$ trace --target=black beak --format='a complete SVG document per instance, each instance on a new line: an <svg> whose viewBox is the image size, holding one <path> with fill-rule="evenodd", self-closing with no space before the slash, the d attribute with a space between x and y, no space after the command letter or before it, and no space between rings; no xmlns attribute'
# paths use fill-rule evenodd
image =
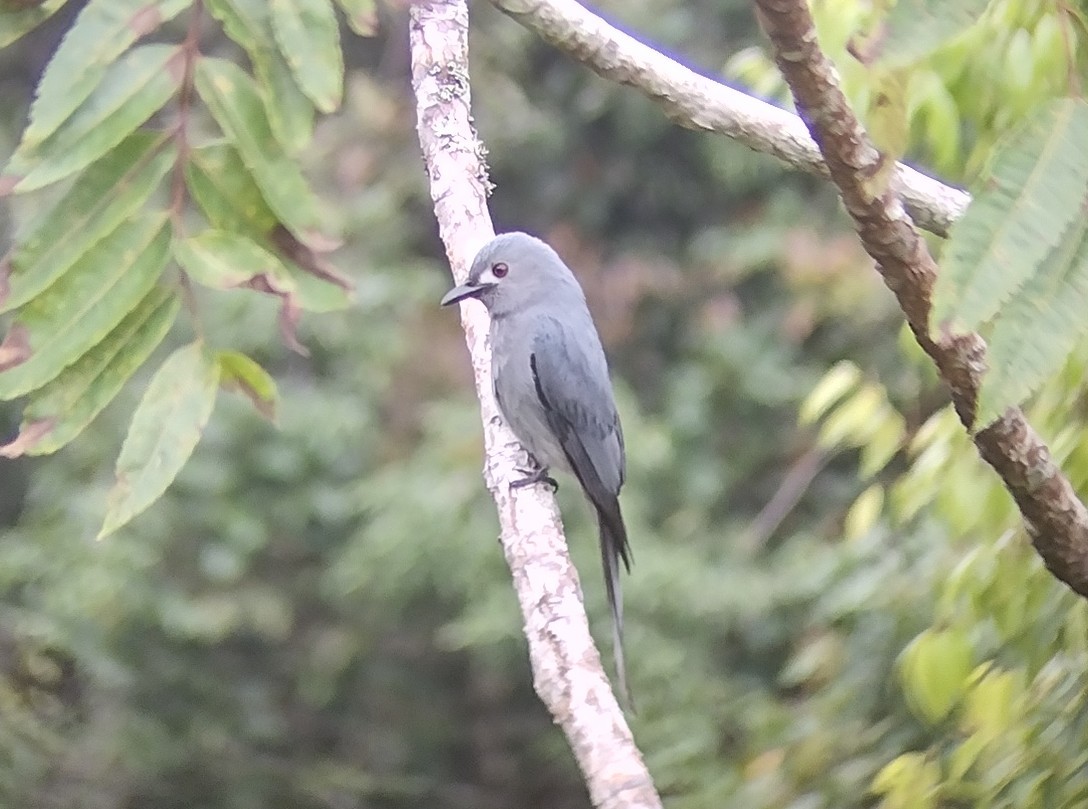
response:
<svg viewBox="0 0 1088 809"><path fill-rule="evenodd" d="M440 302L440 306L447 306L469 298L477 298L485 291L493 285L489 284L478 284L466 283L452 289L444 295Z"/></svg>

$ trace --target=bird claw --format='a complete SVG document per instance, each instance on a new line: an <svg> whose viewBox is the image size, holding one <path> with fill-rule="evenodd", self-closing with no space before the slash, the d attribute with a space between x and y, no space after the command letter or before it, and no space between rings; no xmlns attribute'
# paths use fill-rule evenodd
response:
<svg viewBox="0 0 1088 809"><path fill-rule="evenodd" d="M532 471L522 470L518 470L527 476L511 482L510 489L517 489L538 483L544 483L550 486L554 494L558 489L558 484L556 480L548 475L548 469L543 466Z"/></svg>

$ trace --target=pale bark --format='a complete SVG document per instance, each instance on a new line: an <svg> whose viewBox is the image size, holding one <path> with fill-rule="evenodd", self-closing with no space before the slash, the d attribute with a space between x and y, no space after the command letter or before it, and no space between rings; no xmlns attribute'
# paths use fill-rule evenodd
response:
<svg viewBox="0 0 1088 809"><path fill-rule="evenodd" d="M590 633L577 573L570 559L554 497L543 485L511 490L510 482L522 476L516 469L526 458L500 417L492 394L487 314L474 300L460 308L482 414L485 454L484 478L498 509L502 544L523 614L535 689L566 735L586 783L595 807L660 809L661 803L624 716L614 696ZM489 187L483 149L471 124L467 53L468 12L466 0L416 1L411 7L410 31L413 86L417 103L417 127L440 233L456 280L463 281L477 249L495 234L485 203Z"/></svg>

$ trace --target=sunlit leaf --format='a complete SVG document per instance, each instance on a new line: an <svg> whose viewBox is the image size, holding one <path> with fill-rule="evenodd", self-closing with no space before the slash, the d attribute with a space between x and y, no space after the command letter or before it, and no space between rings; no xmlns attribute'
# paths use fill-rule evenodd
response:
<svg viewBox="0 0 1088 809"><path fill-rule="evenodd" d="M19 179L14 188L21 192L36 189L61 179L82 169L120 143L166 103L177 90L181 77L180 48L166 45L148 45L134 49L108 68L101 82L79 108L46 141L29 145L25 139L4 169L5 174Z"/></svg>
<svg viewBox="0 0 1088 809"><path fill-rule="evenodd" d="M989 367L981 385L976 423L979 427L986 425L1002 414L1007 407L1020 404L1044 382L1059 371L1072 349L1088 329L1088 220L1082 213L1066 231L1061 241L1013 299L997 315L990 338L987 359ZM1087 195L1083 205L1088 206Z"/></svg>
<svg viewBox="0 0 1088 809"><path fill-rule="evenodd" d="M292 71L299 86L321 112L329 113L339 107L342 98L344 69L339 36L339 26L330 0L270 0L274 34L281 53Z"/></svg>
<svg viewBox="0 0 1088 809"><path fill-rule="evenodd" d="M196 82L199 93L223 131L236 147L271 209L283 223L305 242L307 231L320 232L321 224L317 201L294 161L288 157L270 130L263 106L251 79L240 69L231 63L216 58L205 58L197 65Z"/></svg>
<svg viewBox="0 0 1088 809"><path fill-rule="evenodd" d="M906 65L916 61L936 50L951 39L965 32L976 23L989 4L989 0L957 0L953 3L946 0L897 0L883 22L878 41L872 46L869 55L878 58L886 65Z"/></svg>
<svg viewBox="0 0 1088 809"><path fill-rule="evenodd" d="M67 0L46 0L25 8L10 8L0 1L0 48L4 48L24 35L52 16Z"/></svg>
<svg viewBox="0 0 1088 809"><path fill-rule="evenodd" d="M233 351L221 351L216 356L216 360L219 365L221 386L228 390L238 390L250 400L258 411L267 419L274 422L276 418L276 410L278 395L275 381L259 364L244 354Z"/></svg>
<svg viewBox="0 0 1088 809"><path fill-rule="evenodd" d="M848 393L856 389L863 381L860 369L852 362L840 361L829 370L806 398L799 408L799 419L802 424L812 424Z"/></svg>
<svg viewBox="0 0 1088 809"><path fill-rule="evenodd" d="M883 389L875 385L863 385L827 414L819 433L819 444L830 449L840 445L859 446L865 443L881 423L887 419L891 410Z"/></svg>
<svg viewBox="0 0 1088 809"><path fill-rule="evenodd" d="M219 381L219 366L199 342L180 348L170 356L154 375L134 414L116 466L116 482L108 497L107 510L98 538L102 538L120 528L158 499L181 470L195 448L213 410Z"/></svg>
<svg viewBox="0 0 1088 809"><path fill-rule="evenodd" d="M32 148L43 142L85 101L113 63L135 41L191 5L191 0L90 0L71 26L47 67L38 86L35 101L31 108L29 123L23 135L23 146Z"/></svg>
<svg viewBox="0 0 1088 809"><path fill-rule="evenodd" d="M0 449L0 455L42 455L54 452L78 436L83 430L116 395L165 337L176 317L179 307L178 297L168 289L156 287L100 342L35 394L25 410L19 435L12 443Z"/></svg>
<svg viewBox="0 0 1088 809"><path fill-rule="evenodd" d="M934 724L944 719L965 693L969 685L972 668L973 651L967 633L957 627L944 630L930 629L918 635L902 653L900 659L900 673L905 693L912 707L920 717Z"/></svg>
<svg viewBox="0 0 1088 809"><path fill-rule="evenodd" d="M905 69L882 69L871 73L872 93L866 117L866 125L871 138L876 146L886 158L881 168L886 174L894 173L894 162L905 154L909 145L910 127L907 108L907 89L909 74Z"/></svg>
<svg viewBox="0 0 1088 809"><path fill-rule="evenodd" d="M268 0L209 0L209 10L222 24L227 35L245 49L251 60L257 80L257 89L265 106L271 129L286 151L296 153L308 144L312 136L314 112L312 103L298 86L289 67L276 46Z"/></svg>
<svg viewBox="0 0 1088 809"><path fill-rule="evenodd" d="M1024 686L1022 674L1015 671L1004 671L992 665L978 666L969 679L970 684L965 701L965 708L962 723L966 729L989 741L1001 738L1018 720L1024 708Z"/></svg>
<svg viewBox="0 0 1088 809"><path fill-rule="evenodd" d="M923 753L910 752L900 755L884 766L873 779L872 791L885 796L880 805L881 809L937 809L937 803L935 799L941 779L941 767L939 762L931 759Z"/></svg>
<svg viewBox="0 0 1088 809"><path fill-rule="evenodd" d="M66 272L80 256L124 221L143 207L173 162L175 154L172 146L163 147L164 136L139 132L131 135L110 153L86 169L63 198L52 208L38 217L31 231L20 239L11 257L7 290L0 282L0 313L16 308L45 289Z"/></svg>
<svg viewBox="0 0 1088 809"><path fill-rule="evenodd" d="M876 524L882 512L885 499L885 491L883 486L874 484L866 489L854 502L848 511L844 520L843 535L845 539L856 539L868 533Z"/></svg>
<svg viewBox="0 0 1088 809"><path fill-rule="evenodd" d="M21 309L11 328L12 332L23 335L28 350L24 361L0 373L0 400L16 398L44 385L105 337L149 292L161 274L168 256L170 234L165 213L143 215L122 225L88 252L56 283Z"/></svg>
<svg viewBox="0 0 1088 809"><path fill-rule="evenodd" d="M955 329L974 330L990 318L1031 276L1039 272L1041 264L1063 238L1070 223L1083 218L1084 191L1088 183L1088 103L1070 99L1054 102L1039 110L1021 130L997 151L990 177L977 190L976 195L963 217L954 225L941 262L941 270L935 287L931 329L936 334L950 321Z"/></svg>
<svg viewBox="0 0 1088 809"><path fill-rule="evenodd" d="M889 408L887 415L869 437L866 443L862 446L858 472L862 479L872 477L881 471L902 448L906 437L906 428L904 419L899 413Z"/></svg>

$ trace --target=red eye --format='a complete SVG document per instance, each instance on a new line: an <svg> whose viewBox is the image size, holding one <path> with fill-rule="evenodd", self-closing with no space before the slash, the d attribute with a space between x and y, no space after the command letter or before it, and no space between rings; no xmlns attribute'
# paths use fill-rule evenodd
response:
<svg viewBox="0 0 1088 809"><path fill-rule="evenodd" d="M509 271L508 264L499 262L491 266L491 270L494 276L501 279L507 275Z"/></svg>

